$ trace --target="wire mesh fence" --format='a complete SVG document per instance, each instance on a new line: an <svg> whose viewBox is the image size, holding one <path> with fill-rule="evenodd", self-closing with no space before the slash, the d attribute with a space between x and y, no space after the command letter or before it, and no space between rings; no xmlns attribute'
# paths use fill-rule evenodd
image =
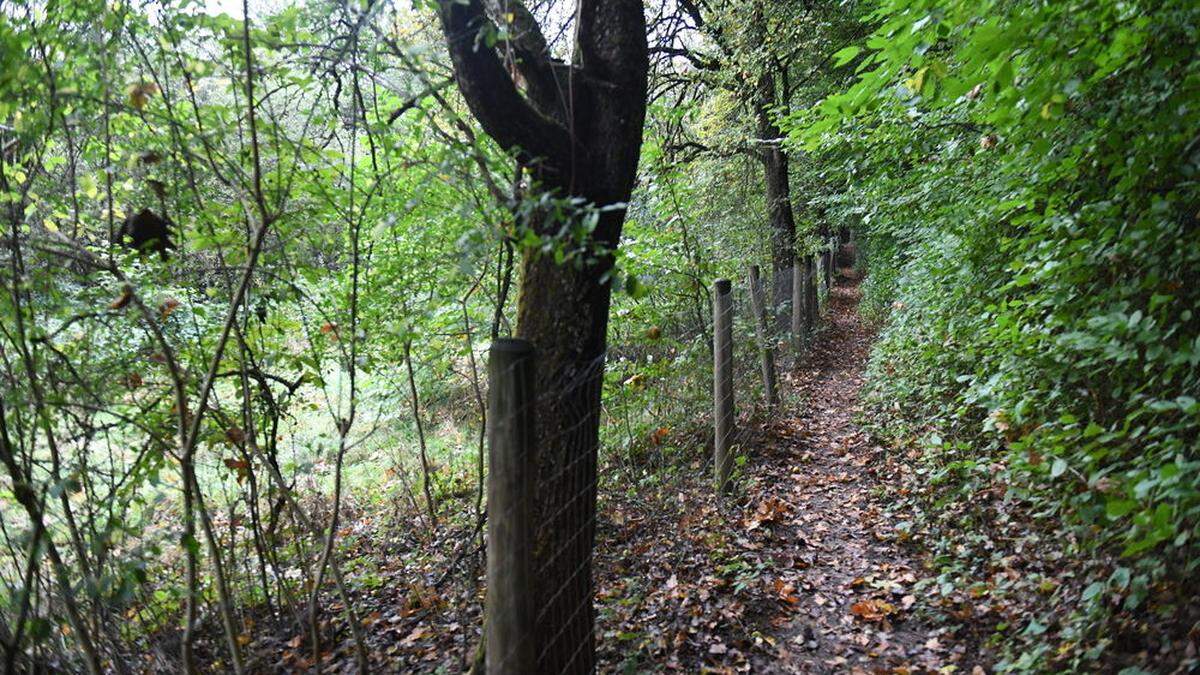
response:
<svg viewBox="0 0 1200 675"><path fill-rule="evenodd" d="M588 673L596 669L592 565L595 542L598 492L619 464L599 461L606 355L545 364L528 342L502 339L492 345L489 371L488 573L485 629L486 670L490 673ZM804 276L797 280L789 269L771 282L793 289L782 305L768 302L757 268L738 280L720 279L710 287L710 321L680 333L705 341L711 365L712 456L714 488L723 495L733 491L735 462L740 451L739 421L760 407L770 411L777 403L775 372L784 346L807 344L817 317L816 302L826 291L828 261L814 255L793 269ZM781 325L805 332L802 337L780 329Z"/></svg>
<svg viewBox="0 0 1200 675"><path fill-rule="evenodd" d="M599 427L604 356L563 364L547 373L529 342L503 339L492 345L490 366L489 419L488 593L486 627L486 660L488 673L585 673L594 670L594 645L591 562L595 534Z"/></svg>

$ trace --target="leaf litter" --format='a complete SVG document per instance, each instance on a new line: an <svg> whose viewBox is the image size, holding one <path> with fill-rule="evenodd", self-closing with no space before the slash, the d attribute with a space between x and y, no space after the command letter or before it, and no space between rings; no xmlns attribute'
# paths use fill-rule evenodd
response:
<svg viewBox="0 0 1200 675"><path fill-rule="evenodd" d="M693 465L665 489L611 497L603 506L597 544L598 658L603 672L636 671L842 673L987 673L976 641L959 639L965 631L941 614L935 624L927 607L938 601L921 583L926 568L908 541L901 516L883 494L892 471L887 453L854 424L864 367L873 333L857 316L858 288L851 284L835 287L825 325L811 352L782 379L800 400L794 409L782 411L775 420L741 419L743 447L750 448L738 496L724 505L713 498L705 467Z"/></svg>

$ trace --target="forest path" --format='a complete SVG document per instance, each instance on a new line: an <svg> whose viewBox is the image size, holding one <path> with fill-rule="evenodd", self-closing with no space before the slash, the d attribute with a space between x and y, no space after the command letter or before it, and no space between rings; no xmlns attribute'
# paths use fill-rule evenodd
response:
<svg viewBox="0 0 1200 675"><path fill-rule="evenodd" d="M712 488L711 465L689 451L676 471L653 474L654 482L628 483L624 489L602 491L596 553L598 671L605 673L652 672L725 673L887 673L898 675L939 672L981 673L970 645L952 637L956 628L940 611L937 624L921 619L931 597L918 584L924 573L918 554L897 525L910 515L891 506L906 458L873 442L855 421L874 332L858 317L859 290L850 270L844 270L833 290L812 349L781 376L785 402L774 416L766 418L752 401L738 401L744 410L757 410L740 418L740 452L747 460L739 469L734 497L718 500Z"/></svg>
<svg viewBox="0 0 1200 675"><path fill-rule="evenodd" d="M755 477L750 496L756 518L784 508L787 513L765 544L772 559L793 561L791 571L781 570L775 583L778 594L793 610L789 617L777 616L771 620L775 655L758 651L752 661L755 672L890 672L901 673L934 671L958 658L938 637L942 630L931 629L909 615L918 598L911 587L921 575L913 552L901 542L894 522L903 518L887 512L883 488L888 472L884 452L855 423L873 332L862 322L857 311L860 295L856 280L844 278L833 288L821 331L812 349L786 377L801 403L772 426L746 473Z"/></svg>

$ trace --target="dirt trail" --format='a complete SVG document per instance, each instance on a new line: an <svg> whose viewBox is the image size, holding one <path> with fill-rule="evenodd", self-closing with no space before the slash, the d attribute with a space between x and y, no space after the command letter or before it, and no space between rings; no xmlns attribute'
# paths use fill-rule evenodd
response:
<svg viewBox="0 0 1200 675"><path fill-rule="evenodd" d="M766 456L753 463L760 493L751 498L762 504L776 498L789 509L789 525L769 540L776 558L793 556L794 575L779 574L783 583L795 585L794 612L788 621L774 620L777 651L773 660L760 652L753 660L755 672L920 672L937 668L958 659L939 637L940 631L919 624L909 613L919 599L912 586L919 576L919 564L897 538L895 524L885 508L881 477L876 473L883 453L854 422L872 335L857 314L859 294L856 282L844 281L833 289L823 328L811 352L789 376L789 383L803 398L795 416L772 425Z"/></svg>
<svg viewBox="0 0 1200 675"><path fill-rule="evenodd" d="M897 465L857 427L858 398L873 333L858 320L858 284L844 279L835 287L814 348L783 379L789 401L774 421L742 419L741 442L748 460L741 469L736 498L722 502L714 497L708 469L699 457L663 485L607 494L601 509L597 554L598 655L600 672L817 673L925 673L953 665L959 673L976 673L949 637L950 627L924 625L915 615L923 593L915 588L921 571L915 553L900 540L895 523L905 516L888 512L884 489Z"/></svg>

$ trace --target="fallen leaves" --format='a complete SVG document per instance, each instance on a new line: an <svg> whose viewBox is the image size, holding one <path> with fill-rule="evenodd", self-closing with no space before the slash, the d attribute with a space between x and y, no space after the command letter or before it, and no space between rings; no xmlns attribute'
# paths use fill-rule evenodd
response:
<svg viewBox="0 0 1200 675"><path fill-rule="evenodd" d="M782 602L789 606L793 607L800 604L801 599L796 593L796 587L794 583L787 582L782 579L775 579L774 588L775 593Z"/></svg>
<svg viewBox="0 0 1200 675"><path fill-rule="evenodd" d="M671 429L668 427L660 427L651 432L649 437L650 443L655 446L661 445L669 436Z"/></svg>
<svg viewBox="0 0 1200 675"><path fill-rule="evenodd" d="M769 524L779 521L791 511L789 505L777 497L771 497L760 502L754 513L745 520L745 527L746 531L752 531L764 524Z"/></svg>
<svg viewBox="0 0 1200 675"><path fill-rule="evenodd" d="M896 607L889 603L881 600L869 599L852 604L850 608L850 613L862 620L872 622L882 621L890 615L896 612Z"/></svg>
<svg viewBox="0 0 1200 675"><path fill-rule="evenodd" d="M422 638L429 636L431 633L430 629L426 626L418 626L399 642L403 646L410 646Z"/></svg>

